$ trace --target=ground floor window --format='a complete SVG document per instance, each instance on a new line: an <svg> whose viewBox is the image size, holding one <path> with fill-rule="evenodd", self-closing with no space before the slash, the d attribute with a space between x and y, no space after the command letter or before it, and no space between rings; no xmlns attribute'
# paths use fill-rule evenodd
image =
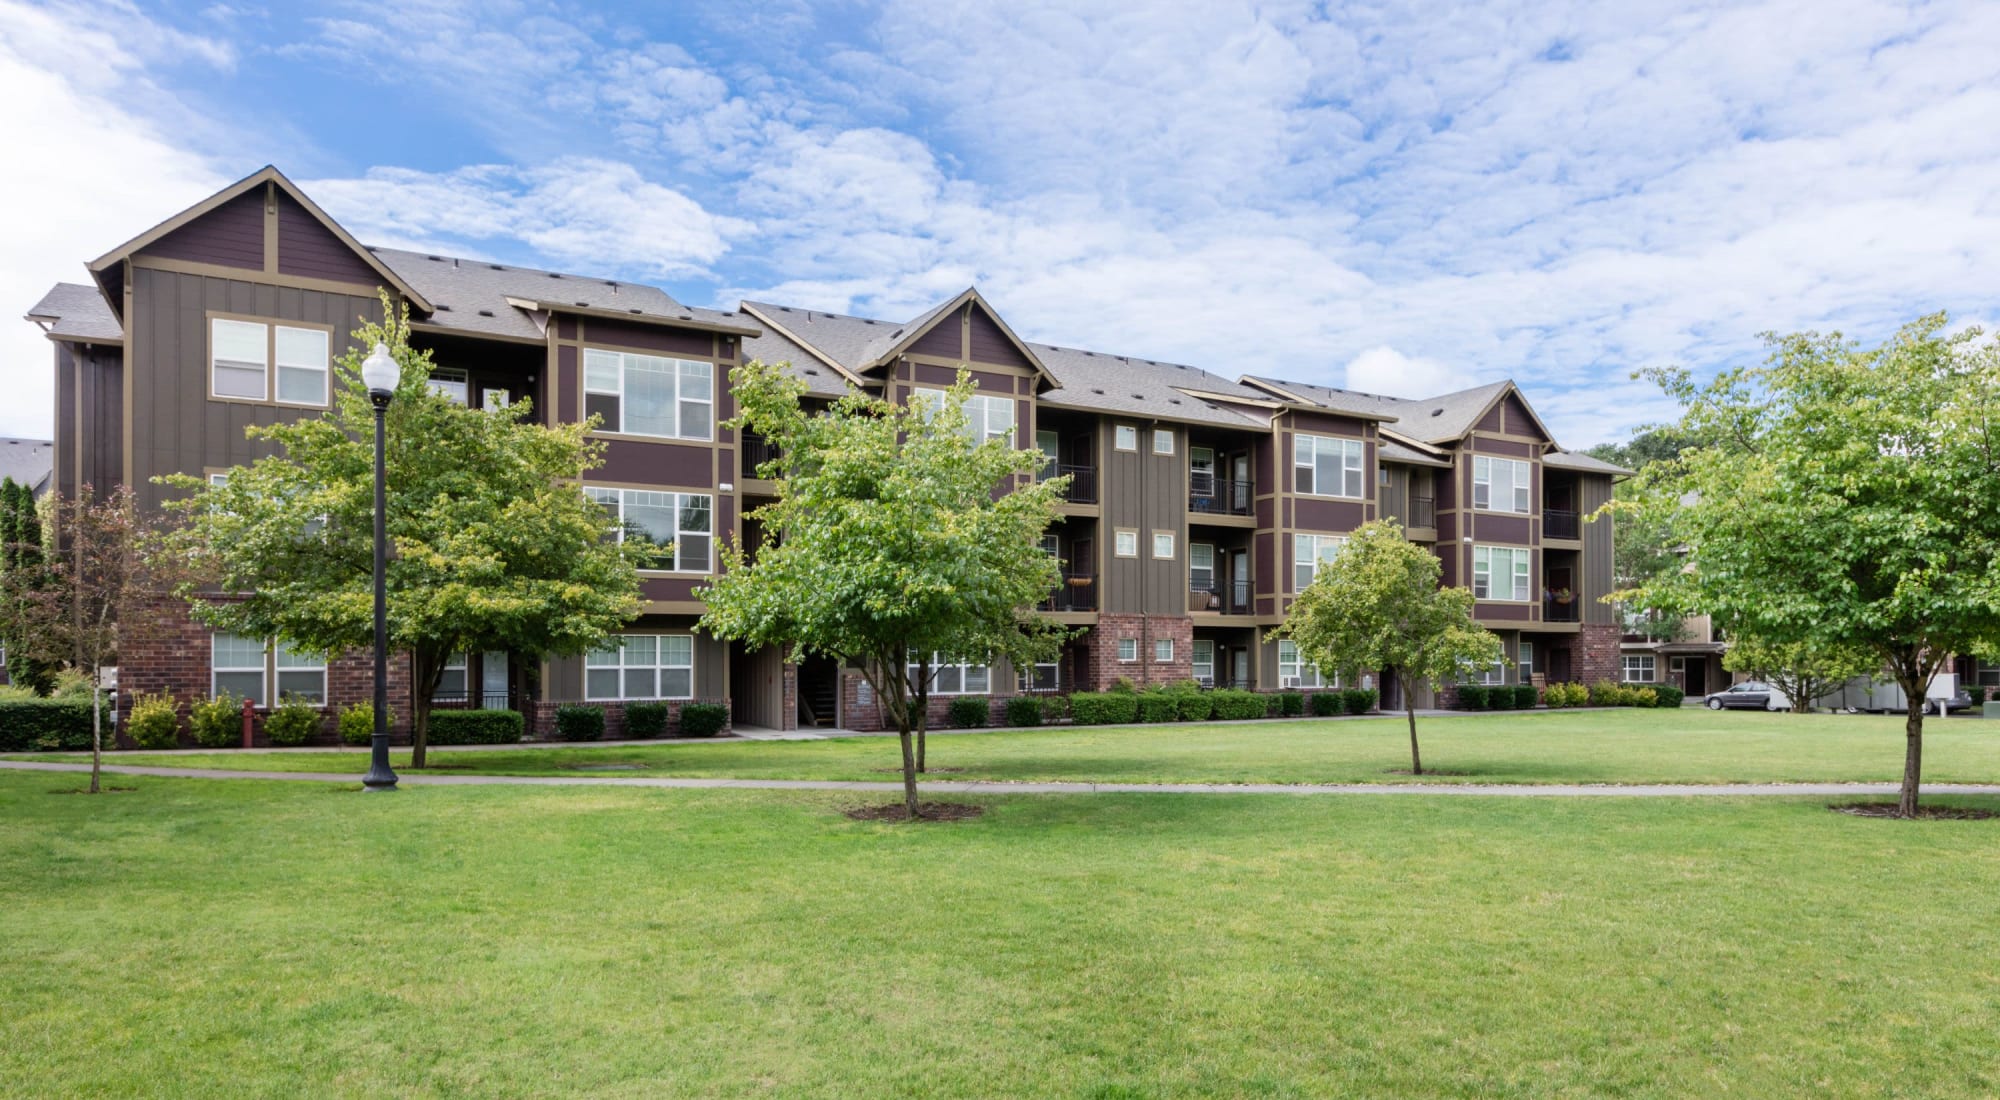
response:
<svg viewBox="0 0 2000 1100"><path fill-rule="evenodd" d="M1316 664L1302 660L1295 642L1287 639L1278 642L1278 657L1280 686L1290 688L1316 688L1327 686Z"/></svg>
<svg viewBox="0 0 2000 1100"><path fill-rule="evenodd" d="M684 699L692 697L693 639L691 635L624 635L613 638L610 645L586 655L585 696L587 700L627 700Z"/></svg>
<svg viewBox="0 0 2000 1100"><path fill-rule="evenodd" d="M469 659L466 653L456 653L448 657L433 695L433 702L460 702L467 699Z"/></svg>
<svg viewBox="0 0 2000 1100"><path fill-rule="evenodd" d="M1523 639L1518 644L1518 653L1517 664L1520 684L1531 683L1535 668L1534 643Z"/></svg>
<svg viewBox="0 0 2000 1100"><path fill-rule="evenodd" d="M1031 670L1017 671L1017 690L1024 693L1043 693L1060 691L1061 687L1060 666L1058 662L1036 663Z"/></svg>
<svg viewBox="0 0 2000 1100"><path fill-rule="evenodd" d="M984 694L990 690L990 667L984 664L953 661L940 654L933 654L932 662L933 677L929 693L939 695ZM914 688L919 672L918 665L912 664L908 670L908 680Z"/></svg>
<svg viewBox="0 0 2000 1100"><path fill-rule="evenodd" d="M1154 643L1154 660L1158 663L1170 663L1173 659L1174 645L1172 639L1157 639Z"/></svg>
<svg viewBox="0 0 2000 1100"><path fill-rule="evenodd" d="M1505 667L1504 662L1496 662L1492 664L1476 669L1472 677L1472 682L1484 685L1499 685L1505 683Z"/></svg>
<svg viewBox="0 0 2000 1100"><path fill-rule="evenodd" d="M1625 654L1623 658L1623 681L1628 682L1642 682L1649 683L1655 680L1655 656L1651 654Z"/></svg>
<svg viewBox="0 0 2000 1100"><path fill-rule="evenodd" d="M2000 687L2000 664L1989 663L1984 661L1975 662L1973 679L1976 684L1992 687Z"/></svg>
<svg viewBox="0 0 2000 1100"><path fill-rule="evenodd" d="M291 695L324 704L327 687L327 664L324 656L296 650L284 643L220 632L211 636L211 696L226 691L263 707L273 700L268 687L275 682L277 697Z"/></svg>
<svg viewBox="0 0 2000 1100"><path fill-rule="evenodd" d="M1215 642L1209 639L1197 639L1193 641L1191 674L1196 681L1204 686L1213 686L1215 679Z"/></svg>
<svg viewBox="0 0 2000 1100"><path fill-rule="evenodd" d="M1138 641L1134 638L1119 638L1118 643L1118 658L1120 662L1136 662L1138 658Z"/></svg>

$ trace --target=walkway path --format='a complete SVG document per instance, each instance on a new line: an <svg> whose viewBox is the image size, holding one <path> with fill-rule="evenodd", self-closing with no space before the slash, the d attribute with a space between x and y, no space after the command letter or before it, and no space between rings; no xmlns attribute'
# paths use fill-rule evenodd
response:
<svg viewBox="0 0 2000 1100"><path fill-rule="evenodd" d="M1534 797L1840 796L1897 794L1896 783L1805 783L1609 785L1443 784L1214 784L951 781L924 781L919 787L924 794L1082 794L1107 793L1350 795L1420 795ZM866 781L576 776L550 777L403 773L400 781L407 786L506 785L725 789L819 790L900 793L903 785L894 781ZM179 778L357 783L361 777L356 773L278 772L108 764L102 770L108 774ZM63 773L88 773L88 763L0 760L0 769ZM2000 794L2000 784L1925 784L1926 794Z"/></svg>

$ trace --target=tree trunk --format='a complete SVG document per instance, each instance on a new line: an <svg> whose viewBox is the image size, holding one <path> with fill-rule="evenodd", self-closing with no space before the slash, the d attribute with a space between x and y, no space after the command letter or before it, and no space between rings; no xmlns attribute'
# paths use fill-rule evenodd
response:
<svg viewBox="0 0 2000 1100"><path fill-rule="evenodd" d="M439 655L424 655L413 649L410 653L412 694L411 767L417 769L426 768L428 721L432 707L432 700L449 654Z"/></svg>
<svg viewBox="0 0 2000 1100"><path fill-rule="evenodd" d="M878 698L878 707L885 709L896 722L901 750L906 814L908 820L915 821L918 817L917 765L913 741L909 699L908 666L904 652L899 646L884 659L878 658L871 663L882 670L878 678L870 677Z"/></svg>
<svg viewBox="0 0 2000 1100"><path fill-rule="evenodd" d="M909 725L906 721L899 733L903 762L903 771L906 814L909 820L914 821L918 818L917 766Z"/></svg>
<svg viewBox="0 0 2000 1100"><path fill-rule="evenodd" d="M928 688L931 673L930 660L927 655L918 664L918 680L915 686L915 714L913 722L916 734L916 749L915 768L918 773L926 772L927 752L928 699Z"/></svg>
<svg viewBox="0 0 2000 1100"><path fill-rule="evenodd" d="M1412 764L1412 774L1421 776L1422 770L1416 724L1414 714L1414 700L1412 687L1407 678L1399 670L1397 674L1400 693L1404 700L1409 731L1409 736Z"/></svg>
<svg viewBox="0 0 2000 1100"><path fill-rule="evenodd" d="M1907 701L1905 766L1899 798L1898 815L1907 818L1917 816L1922 756L1923 687L1913 691L1905 685Z"/></svg>
<svg viewBox="0 0 2000 1100"><path fill-rule="evenodd" d="M102 719L101 692L96 676L93 676L93 743L92 766L88 793L100 793L100 782L102 739L101 723Z"/></svg>

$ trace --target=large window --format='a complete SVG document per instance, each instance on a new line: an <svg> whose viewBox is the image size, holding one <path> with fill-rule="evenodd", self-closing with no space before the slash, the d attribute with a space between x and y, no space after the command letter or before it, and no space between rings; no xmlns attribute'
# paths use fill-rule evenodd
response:
<svg viewBox="0 0 2000 1100"><path fill-rule="evenodd" d="M1280 686L1296 688L1318 688L1326 685L1316 664L1302 660L1295 642L1287 639L1278 642L1278 655Z"/></svg>
<svg viewBox="0 0 2000 1100"><path fill-rule="evenodd" d="M1529 462L1509 459L1475 456L1473 460L1474 477L1473 506L1477 509L1527 514L1531 511L1530 498L1532 468Z"/></svg>
<svg viewBox="0 0 2000 1100"><path fill-rule="evenodd" d="M327 673L325 656L297 651L282 642L274 642L272 648L277 694L280 699L288 695L295 695L319 703L325 703Z"/></svg>
<svg viewBox="0 0 2000 1100"><path fill-rule="evenodd" d="M591 349L584 350L585 413L600 415L604 431L659 437L706 440L712 438L714 367L712 363Z"/></svg>
<svg viewBox="0 0 2000 1100"><path fill-rule="evenodd" d="M973 442L978 443L1006 437L1015 428L1015 403L1010 397L974 394L965 401L966 433ZM941 407L946 395L942 390L918 389L912 392L912 403L925 405L933 411Z"/></svg>
<svg viewBox="0 0 2000 1100"><path fill-rule="evenodd" d="M327 669L325 656L298 651L283 643L225 633L214 633L211 642L211 695L227 691L261 706L268 705L273 697L266 687L275 681L277 699L291 694L320 704L326 699Z"/></svg>
<svg viewBox="0 0 2000 1100"><path fill-rule="evenodd" d="M1303 592L1312 582L1320 565L1333 561L1346 541L1346 536L1296 534L1293 559L1295 575L1294 592Z"/></svg>
<svg viewBox="0 0 2000 1100"><path fill-rule="evenodd" d="M589 700L628 700L683 699L692 698L693 638L689 635L625 635L612 638L610 645L586 654L585 697Z"/></svg>
<svg viewBox="0 0 2000 1100"><path fill-rule="evenodd" d="M469 371L462 368L438 367L432 370L426 382L427 388L455 404L463 406L468 405L470 396L470 378Z"/></svg>
<svg viewBox="0 0 2000 1100"><path fill-rule="evenodd" d="M1205 687L1215 686L1215 642L1211 639L1194 639L1191 657L1191 675L1200 684Z"/></svg>
<svg viewBox="0 0 2000 1100"><path fill-rule="evenodd" d="M706 494L587 487L588 496L606 509L618 526L620 541L645 546L639 569L695 573L711 572L713 527L712 497Z"/></svg>
<svg viewBox="0 0 2000 1100"><path fill-rule="evenodd" d="M1655 681L1656 659L1653 654L1625 654L1622 659L1623 681L1628 682L1650 683Z"/></svg>
<svg viewBox="0 0 2000 1100"><path fill-rule="evenodd" d="M1530 567L1530 550L1526 548L1475 546L1473 553L1473 593L1479 599L1526 601L1530 599L1529 573Z"/></svg>
<svg viewBox="0 0 2000 1100"><path fill-rule="evenodd" d="M941 695L986 694L991 688L990 667L986 665L953 660L942 654L933 654L931 667L933 673L930 694ZM919 665L911 664L908 669L908 679L914 691L919 673Z"/></svg>
<svg viewBox="0 0 2000 1100"><path fill-rule="evenodd" d="M1017 689L1023 693L1047 693L1061 691L1060 663L1054 662L1033 664L1031 672L1026 670L1017 670Z"/></svg>
<svg viewBox="0 0 2000 1100"><path fill-rule="evenodd" d="M437 687L433 694L433 701L459 702L469 700L469 654L461 652L450 655L441 671Z"/></svg>
<svg viewBox="0 0 2000 1100"><path fill-rule="evenodd" d="M325 407L328 402L330 334L328 330L218 318L211 319L211 392L212 396L262 401L271 395L272 368L275 363L277 403Z"/></svg>
<svg viewBox="0 0 2000 1100"><path fill-rule="evenodd" d="M1361 441L1299 434L1294 437L1295 465L1295 491L1301 494L1361 499L1364 494L1364 446Z"/></svg>
<svg viewBox="0 0 2000 1100"><path fill-rule="evenodd" d="M1194 543L1189 545L1190 579L1190 588L1192 592L1205 593L1215 591L1214 548L1212 544Z"/></svg>

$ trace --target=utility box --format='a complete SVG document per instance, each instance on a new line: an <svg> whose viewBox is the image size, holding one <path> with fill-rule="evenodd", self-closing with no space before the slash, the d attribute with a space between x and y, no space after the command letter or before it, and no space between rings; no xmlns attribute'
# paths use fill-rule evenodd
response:
<svg viewBox="0 0 2000 1100"><path fill-rule="evenodd" d="M1984 719L1993 719L2000 720L2000 702L1987 702L1982 705L1982 710L1981 717Z"/></svg>

